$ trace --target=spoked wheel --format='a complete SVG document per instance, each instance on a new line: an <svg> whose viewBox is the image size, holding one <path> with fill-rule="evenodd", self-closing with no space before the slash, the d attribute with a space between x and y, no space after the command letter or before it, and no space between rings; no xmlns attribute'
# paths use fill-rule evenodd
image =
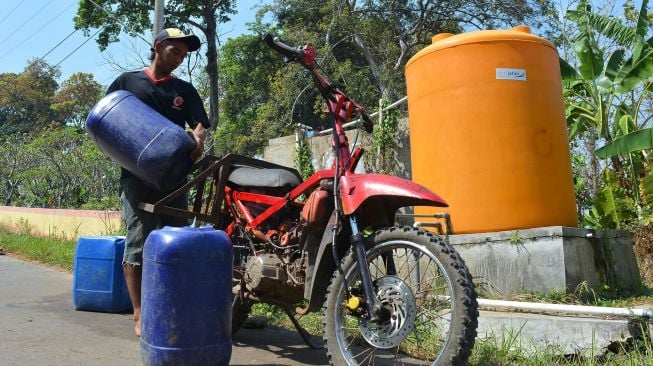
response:
<svg viewBox="0 0 653 366"><path fill-rule="evenodd" d="M466 364L475 340L478 314L476 296L470 275L462 259L454 249L439 236L409 227L395 227L376 232L371 236L366 256L376 296L386 310L383 319L374 323L366 320L364 308L356 308L356 301L350 301L351 296L364 297L359 272L352 254L345 258L342 267L346 280L336 271L327 295L325 318L325 341L331 363L337 365L455 365Z"/></svg>

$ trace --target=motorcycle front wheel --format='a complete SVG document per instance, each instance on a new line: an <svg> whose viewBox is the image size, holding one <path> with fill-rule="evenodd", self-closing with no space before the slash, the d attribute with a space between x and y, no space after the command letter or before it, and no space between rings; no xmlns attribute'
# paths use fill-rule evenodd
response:
<svg viewBox="0 0 653 366"><path fill-rule="evenodd" d="M342 262L343 277L336 269L327 295L324 322L325 329L324 338L330 362L336 365L460 365L466 364L474 344L478 317L476 295L470 274L461 257L442 237L410 227L393 227L378 231L368 238L366 258L376 297L389 312L385 319L375 322L368 322L363 308L356 308L357 301L349 301L352 296L364 298L359 271L352 252Z"/></svg>

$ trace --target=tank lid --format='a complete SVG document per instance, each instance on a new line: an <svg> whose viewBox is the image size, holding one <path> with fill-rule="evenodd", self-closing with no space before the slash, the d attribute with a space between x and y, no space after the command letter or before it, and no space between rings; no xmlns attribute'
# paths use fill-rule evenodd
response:
<svg viewBox="0 0 653 366"><path fill-rule="evenodd" d="M432 43L435 43L446 38L448 38L455 35L452 33L439 33L432 37Z"/></svg>
<svg viewBox="0 0 653 366"><path fill-rule="evenodd" d="M513 41L536 42L552 48L557 51L555 45L549 41L540 37L531 34L531 29L527 26L517 26L507 30L488 30L463 33L455 35L448 33L439 33L432 37L432 44L419 51L407 62L406 67L416 60L428 54L442 49L471 44L487 42L502 41Z"/></svg>
<svg viewBox="0 0 653 366"><path fill-rule="evenodd" d="M530 27L526 26L515 26L517 27L513 27L512 30L525 33L531 34L531 30Z"/></svg>

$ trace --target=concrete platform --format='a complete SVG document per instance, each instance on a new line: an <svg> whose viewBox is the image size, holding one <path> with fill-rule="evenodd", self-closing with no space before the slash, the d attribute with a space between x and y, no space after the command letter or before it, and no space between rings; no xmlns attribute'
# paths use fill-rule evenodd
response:
<svg viewBox="0 0 653 366"><path fill-rule="evenodd" d="M606 284L612 288L631 289L640 284L641 280L633 249L633 243L627 232L615 230L602 231L558 226L520 230L473 234L449 235L450 242L462 256L484 297L499 298L521 293L573 292L582 282L593 288Z"/></svg>

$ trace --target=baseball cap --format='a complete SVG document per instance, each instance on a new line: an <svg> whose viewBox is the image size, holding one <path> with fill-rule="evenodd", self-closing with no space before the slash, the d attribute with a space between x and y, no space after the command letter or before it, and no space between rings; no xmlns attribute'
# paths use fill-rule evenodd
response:
<svg viewBox="0 0 653 366"><path fill-rule="evenodd" d="M187 35L177 28L166 28L159 33L155 39L153 43L153 47L158 43L165 40L170 39L174 39L183 41L188 47L189 52L195 51L199 49L201 44L199 38L193 34Z"/></svg>

